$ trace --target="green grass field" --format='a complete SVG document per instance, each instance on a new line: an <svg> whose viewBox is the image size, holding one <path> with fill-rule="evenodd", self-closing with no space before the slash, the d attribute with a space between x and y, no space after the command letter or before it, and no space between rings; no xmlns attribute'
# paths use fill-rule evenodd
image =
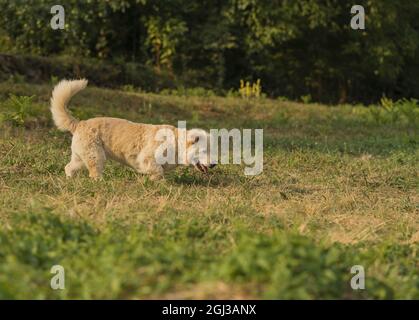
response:
<svg viewBox="0 0 419 320"><path fill-rule="evenodd" d="M103 181L91 181L83 171L70 181L64 177L64 166L69 161L71 134L57 131L52 125L48 105L52 85L0 83L0 90L0 191L0 299L65 299L72 298L131 299L167 298L182 299L210 298L219 299L296 299L419 298L418 127L418 106L394 108L351 106L326 106L265 99L255 100L214 97L179 97L108 90L89 87L72 100L71 110L80 120L95 116L116 116L140 122L177 124L177 120L186 120L189 128L264 128L264 172L259 176L245 177L241 165L218 166L207 176L190 168L179 168L161 181L152 181L116 163L108 163ZM365 270L365 290L353 290L350 285L352 265L362 265ZM65 268L65 290L51 290L51 267L57 264ZM34 97L10 99L10 94Z"/></svg>

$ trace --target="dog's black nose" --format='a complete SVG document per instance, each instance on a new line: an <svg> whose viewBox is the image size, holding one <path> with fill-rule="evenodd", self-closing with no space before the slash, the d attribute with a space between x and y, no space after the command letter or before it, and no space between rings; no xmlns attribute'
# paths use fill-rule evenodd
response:
<svg viewBox="0 0 419 320"><path fill-rule="evenodd" d="M207 167L212 168L216 166L216 164L211 164Z"/></svg>

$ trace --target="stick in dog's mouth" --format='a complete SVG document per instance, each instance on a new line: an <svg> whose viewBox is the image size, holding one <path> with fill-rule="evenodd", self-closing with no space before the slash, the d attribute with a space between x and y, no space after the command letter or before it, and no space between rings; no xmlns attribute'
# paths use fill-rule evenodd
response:
<svg viewBox="0 0 419 320"><path fill-rule="evenodd" d="M208 173L208 167L198 162L198 163L195 164L195 168L202 172L203 173Z"/></svg>

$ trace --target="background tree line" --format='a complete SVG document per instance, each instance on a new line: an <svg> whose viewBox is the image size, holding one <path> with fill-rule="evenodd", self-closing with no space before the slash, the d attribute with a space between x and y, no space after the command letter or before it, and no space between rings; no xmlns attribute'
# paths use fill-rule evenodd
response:
<svg viewBox="0 0 419 320"><path fill-rule="evenodd" d="M50 8L57 2L48 0L16 1L0 0L0 51L45 56L60 55L95 58L117 62L142 64L152 66L157 72L168 73L180 84L188 86L199 86L220 90L238 88L240 80L262 80L263 91L272 96L284 96L295 99L310 95L312 100L331 103L360 101L365 102L375 101L384 95L394 98L419 96L419 0L367 0L354 2L345 0L111 0L68 0L62 3L66 11L66 30L52 30L49 25L51 17ZM366 12L366 30L351 30L350 25L350 8L355 4L364 5Z"/></svg>

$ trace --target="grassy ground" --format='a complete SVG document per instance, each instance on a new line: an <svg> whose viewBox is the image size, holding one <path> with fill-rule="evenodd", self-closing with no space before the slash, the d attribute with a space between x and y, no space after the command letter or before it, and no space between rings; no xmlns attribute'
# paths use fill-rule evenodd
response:
<svg viewBox="0 0 419 320"><path fill-rule="evenodd" d="M418 129L416 119L403 116L386 115L382 109L365 107L309 105L264 99L255 101L232 98L173 97L89 88L73 99L71 110L80 119L103 115L123 117L134 121L177 124L177 120L187 120L188 127L217 128L264 128L264 173L258 176L245 178L242 166L219 166L207 176L187 168L181 168L169 174L164 181L151 181L118 164L110 163L106 166L104 181L91 182L84 171L72 180L65 179L63 169L70 156L70 134L58 132L51 124L48 106L51 86L2 83L0 87L0 111L10 119L10 110L16 102L8 100L9 94L34 96L30 106L0 126L0 298L275 298L419 298ZM65 290L50 289L51 267L56 264L63 265L66 275ZM365 290L354 291L350 286L352 265L362 265L365 269Z"/></svg>

